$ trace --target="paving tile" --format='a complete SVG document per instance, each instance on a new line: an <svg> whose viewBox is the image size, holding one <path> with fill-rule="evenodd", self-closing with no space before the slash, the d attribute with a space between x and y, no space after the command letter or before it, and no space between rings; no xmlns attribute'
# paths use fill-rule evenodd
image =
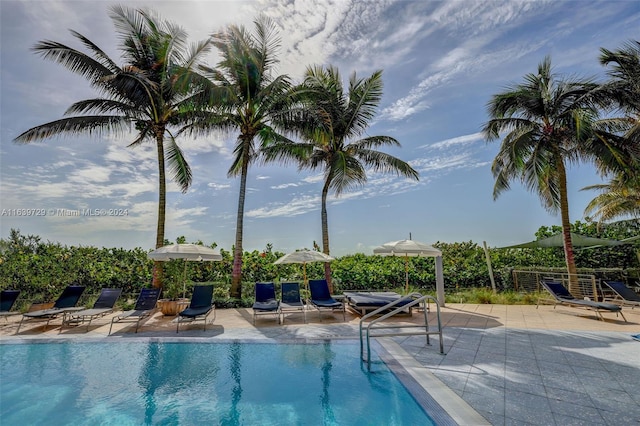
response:
<svg viewBox="0 0 640 426"><path fill-rule="evenodd" d="M557 413L553 413L556 425L569 426L592 426L607 425L606 421L599 416L588 419L578 418L565 415Z"/></svg>
<svg viewBox="0 0 640 426"><path fill-rule="evenodd" d="M505 403L504 390L501 391L492 389L487 389L480 393L465 391L462 395L463 399L472 406L472 407L486 418L488 417L482 413L494 415L504 416L505 408Z"/></svg>
<svg viewBox="0 0 640 426"><path fill-rule="evenodd" d="M582 383L578 377L574 373L558 372L554 372L546 373L542 371L541 372L543 379L543 383L545 387L552 388L570 390L570 391L583 389Z"/></svg>
<svg viewBox="0 0 640 426"><path fill-rule="evenodd" d="M636 425L640 424L640 410L633 407L629 408L630 407L621 406L618 410L612 411L604 410L600 410L600 414L604 419L607 425L613 426L630 425Z"/></svg>
<svg viewBox="0 0 640 426"><path fill-rule="evenodd" d="M464 391L466 394L468 392L482 394L500 394L504 400L505 385L504 381L501 377L476 375L471 374L465 384Z"/></svg>
<svg viewBox="0 0 640 426"><path fill-rule="evenodd" d="M530 393L542 396L547 396L547 389L543 384L542 376L538 375L530 374L519 372L507 372L505 375L505 388L508 392L513 390L526 393Z"/></svg>
<svg viewBox="0 0 640 426"><path fill-rule="evenodd" d="M507 417L505 417L505 426L539 426L542 424L535 421L531 422L527 422L520 419L515 419Z"/></svg>
<svg viewBox="0 0 640 426"><path fill-rule="evenodd" d="M554 424L553 416L550 410L549 400L545 397L528 393L516 391L510 391L505 394L505 411L508 418L512 419L535 424Z"/></svg>
<svg viewBox="0 0 640 426"><path fill-rule="evenodd" d="M476 409L476 411L491 423L491 425L496 426L504 426L505 424L505 418L503 414L494 413L490 413L485 411Z"/></svg>
<svg viewBox="0 0 640 426"><path fill-rule="evenodd" d="M592 406L586 406L582 404L574 403L569 401L557 400L549 397L549 403L551 407L551 412L555 415L557 414L583 420L584 421L592 421L596 422L601 421L604 423L604 419L601 418L599 410Z"/></svg>
<svg viewBox="0 0 640 426"><path fill-rule="evenodd" d="M524 358L519 358L507 357L505 361L505 372L520 372L526 374L539 375L541 374L540 369L536 361L530 359Z"/></svg>
<svg viewBox="0 0 640 426"><path fill-rule="evenodd" d="M557 357L561 359L551 361L538 359L537 364L541 374L558 374L575 376L573 368L563 358Z"/></svg>

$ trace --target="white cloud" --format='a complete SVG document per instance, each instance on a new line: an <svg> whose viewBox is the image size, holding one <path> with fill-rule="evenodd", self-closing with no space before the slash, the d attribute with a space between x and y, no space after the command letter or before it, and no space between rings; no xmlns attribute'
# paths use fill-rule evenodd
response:
<svg viewBox="0 0 640 426"><path fill-rule="evenodd" d="M486 166L489 163L475 159L474 159L471 153L461 153L451 155L416 159L411 161L411 165L422 174L431 172L442 171L450 172L457 169L468 169L482 167Z"/></svg>
<svg viewBox="0 0 640 426"><path fill-rule="evenodd" d="M285 184L271 186L270 189L284 189L294 187L298 187L299 185L300 184L292 183L287 183Z"/></svg>
<svg viewBox="0 0 640 426"><path fill-rule="evenodd" d="M465 135L440 141L432 144L419 146L421 147L418 148L438 149L442 150L456 146L460 146L469 145L484 139L484 135L480 132L472 134Z"/></svg>
<svg viewBox="0 0 640 426"><path fill-rule="evenodd" d="M231 184L225 183L220 183L212 182L207 184L208 187L213 189L216 190L222 190L227 189L231 187Z"/></svg>
<svg viewBox="0 0 640 426"><path fill-rule="evenodd" d="M277 202L267 203L265 206L255 209L246 212L246 216L250 218L284 217L291 217L307 213L311 211L318 210L320 207L321 197L312 195L304 195L302 196L294 196L292 199L285 202Z"/></svg>

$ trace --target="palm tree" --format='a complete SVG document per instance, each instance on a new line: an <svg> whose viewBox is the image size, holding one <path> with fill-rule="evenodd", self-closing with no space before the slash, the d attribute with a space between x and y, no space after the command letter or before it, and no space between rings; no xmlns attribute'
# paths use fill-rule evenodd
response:
<svg viewBox="0 0 640 426"><path fill-rule="evenodd" d="M184 30L141 9L133 10L114 5L111 9L110 16L121 39L121 47L125 64L121 68L89 39L74 31L70 31L90 53L85 53L55 41L42 41L35 45L34 50L46 59L58 62L70 70L86 78L103 97L80 101L71 105L65 113L67 117L29 129L14 139L18 143L26 143L63 134L73 135L110 133L117 134L126 133L134 126L137 133L130 147L149 141L156 144L159 178L159 193L156 249L164 244L166 195L165 162L169 165L170 174L184 192L189 188L192 176L190 168L171 130L190 121L201 100L201 78L193 71L199 64L200 58L211 49L207 40L191 46L187 46L187 35ZM154 286L162 286L162 263L156 262L154 270Z"/></svg>
<svg viewBox="0 0 640 426"><path fill-rule="evenodd" d="M617 139L626 143L627 153L622 157L627 161L612 178L608 184L593 185L582 189L596 189L603 192L588 204L584 215L595 213L600 222L629 215L638 217L640 210L640 146L640 41L626 43L621 50L612 51L605 49L601 49L600 61L602 65L613 65L608 71L609 80L599 88L598 95L609 101L622 116L609 117L600 121L597 136L605 140Z"/></svg>
<svg viewBox="0 0 640 426"><path fill-rule="evenodd" d="M300 168L321 169L324 174L321 203L322 245L323 253L330 255L327 208L327 198L331 189L338 196L347 190L364 185L367 181L366 167L376 172L390 173L418 180L418 172L407 163L389 154L378 151L377 148L384 146L401 146L397 140L389 136L363 136L374 117L382 96L382 71L376 71L369 78L358 79L355 72L350 77L348 91L345 93L339 71L333 67L315 67L307 68L304 82L296 93L304 107L299 113L295 122L289 122L288 127L296 128L303 138L303 142L295 143L284 140L278 141L263 149L266 160L297 161ZM332 291L330 264L325 262L325 276Z"/></svg>
<svg viewBox="0 0 640 426"><path fill-rule="evenodd" d="M215 69L202 66L202 71L210 80L212 84L209 91L212 110L208 112L191 128L192 132L219 130L228 132L239 131L234 151L234 160L228 171L228 176L240 176L240 185L238 202L232 278L231 297L241 298L243 240L243 223L247 176L250 165L258 158L260 149L255 144L256 137L265 142L275 138L283 137L269 125L274 118L286 112L288 95L291 86L288 76L282 75L273 77L272 70L277 61L275 55L280 42L275 30L275 24L268 18L261 16L254 21L256 32L252 34L241 26L229 26L224 30L213 35L212 43L219 51L222 58Z"/></svg>
<svg viewBox="0 0 640 426"><path fill-rule="evenodd" d="M609 81L602 86L606 96L615 103L624 116L610 119L606 122L617 124L617 128L622 130L630 143L640 150L640 41L626 43L621 50L613 51L601 48L600 63L605 66L612 65L612 69L608 70Z"/></svg>
<svg viewBox="0 0 640 426"><path fill-rule="evenodd" d="M592 185L582 189L585 190L596 189L602 192L587 205L585 211L585 215L594 214L600 223L614 219L620 219L628 216L640 218L640 181L627 179L621 173L615 177L607 184Z"/></svg>
<svg viewBox="0 0 640 426"><path fill-rule="evenodd" d="M493 194L495 200L504 191L510 189L511 180L520 180L529 191L537 192L547 210L553 213L560 212L562 225L565 257L569 276L575 277L576 269L570 233L569 209L567 191L566 165L583 161L594 161L600 169L617 167L610 152L621 148L618 140L608 141L593 137L593 125L598 116L598 106L592 94L597 85L591 80L568 80L558 79L551 73L551 60L547 57L539 64L537 74L529 74L524 77L524 83L508 87L506 92L495 95L488 104L488 112L491 119L485 125L483 131L488 142L503 137L499 152L492 163L492 172L495 178Z"/></svg>

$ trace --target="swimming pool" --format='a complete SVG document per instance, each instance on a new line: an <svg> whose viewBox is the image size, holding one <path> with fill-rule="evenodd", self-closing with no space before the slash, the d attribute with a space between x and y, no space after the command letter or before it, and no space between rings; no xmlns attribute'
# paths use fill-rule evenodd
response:
<svg viewBox="0 0 640 426"><path fill-rule="evenodd" d="M4 424L180 424L310 425L319 424L377 424L384 425L433 424L431 419L412 395L383 363L378 362L370 373L360 364L358 346L352 343L328 341L313 344L281 343L142 341L123 342L57 342L18 344L0 344L0 421Z"/></svg>

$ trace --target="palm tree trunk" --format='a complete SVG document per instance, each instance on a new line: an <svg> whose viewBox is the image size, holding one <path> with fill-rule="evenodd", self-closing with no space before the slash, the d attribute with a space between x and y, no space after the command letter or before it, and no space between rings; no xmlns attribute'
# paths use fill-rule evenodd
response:
<svg viewBox="0 0 640 426"><path fill-rule="evenodd" d="M159 190L158 213L156 240L156 248L162 247L164 244L165 222L166 202L165 160L164 155L164 130L156 130L156 139L159 177ZM161 288L163 285L163 267L162 262L154 261L153 272L153 287Z"/></svg>
<svg viewBox="0 0 640 426"><path fill-rule="evenodd" d="M563 236L563 242L567 271L569 275L569 291L577 296L582 295L578 285L577 272L574 254L570 232L571 232L567 191L566 170L563 161L559 160L557 165L559 178L560 200L560 207Z"/></svg>
<svg viewBox="0 0 640 426"><path fill-rule="evenodd" d="M236 230L232 276L232 282L230 292L230 297L240 299L242 295L242 281L243 231L243 223L247 176L249 163L249 148L247 145L244 150L240 180L240 184L238 204ZM246 139L243 143L247 144Z"/></svg>
<svg viewBox="0 0 640 426"><path fill-rule="evenodd" d="M327 210L327 199L329 188L329 180L327 179L324 184L322 192L321 220L322 234L323 253L328 255L330 254L329 243L328 221ZM329 262L325 262L324 265L325 278L328 284L329 289L330 293L334 292L331 277L331 268Z"/></svg>

